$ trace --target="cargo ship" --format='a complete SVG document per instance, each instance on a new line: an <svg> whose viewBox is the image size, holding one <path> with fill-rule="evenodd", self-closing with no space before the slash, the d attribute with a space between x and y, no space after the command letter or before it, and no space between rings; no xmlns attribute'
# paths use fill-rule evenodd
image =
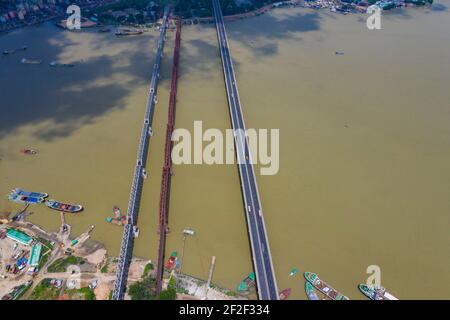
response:
<svg viewBox="0 0 450 320"><path fill-rule="evenodd" d="M382 287L378 289L376 288L372 288L364 284L359 284L358 287L361 292L370 299L373 300L397 300L399 299L393 296L393 295L386 291L386 289Z"/></svg>
<svg viewBox="0 0 450 320"><path fill-rule="evenodd" d="M135 29L123 28L121 29L117 29L115 33L116 36L120 36L135 35L139 35L143 33L143 31L139 29Z"/></svg>
<svg viewBox="0 0 450 320"><path fill-rule="evenodd" d="M319 295L318 297L317 293L312 285L307 281L305 281L305 291L307 296L309 300L320 300Z"/></svg>
<svg viewBox="0 0 450 320"><path fill-rule="evenodd" d="M74 205L62 203L54 200L48 200L46 203L47 206L52 209L59 211L71 213L75 213L80 211L84 208L80 205Z"/></svg>
<svg viewBox="0 0 450 320"><path fill-rule="evenodd" d="M343 295L330 286L319 278L317 274L310 272L305 272L304 275L305 279L309 282L318 290L328 297L333 300L349 300L349 298Z"/></svg>
<svg viewBox="0 0 450 320"><path fill-rule="evenodd" d="M167 269L170 271L171 270L175 267L177 258L177 252L175 251L173 251L166 264L165 267Z"/></svg>
<svg viewBox="0 0 450 320"><path fill-rule="evenodd" d="M23 196L41 198L47 198L49 194L45 193L37 192L32 192L26 191L20 188L16 188L12 190L12 193Z"/></svg>
<svg viewBox="0 0 450 320"><path fill-rule="evenodd" d="M248 291L253 287L255 286L255 273L253 272L251 272L245 279L241 281L237 287L237 291L241 293L247 292Z"/></svg>
<svg viewBox="0 0 450 320"><path fill-rule="evenodd" d="M31 204L42 203L46 200L42 197L33 197L15 194L16 193L11 193L8 197L9 200L20 204Z"/></svg>
<svg viewBox="0 0 450 320"><path fill-rule="evenodd" d="M287 288L280 292L279 297L280 300L287 300L290 295L292 290L291 288Z"/></svg>

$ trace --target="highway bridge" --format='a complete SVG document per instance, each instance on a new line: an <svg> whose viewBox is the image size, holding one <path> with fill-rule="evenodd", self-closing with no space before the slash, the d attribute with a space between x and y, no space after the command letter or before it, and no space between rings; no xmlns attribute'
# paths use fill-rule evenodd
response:
<svg viewBox="0 0 450 320"><path fill-rule="evenodd" d="M259 192L252 163L252 158L249 147L248 140L245 134L246 129L239 97L237 85L222 13L220 6L219 0L212 0L221 57L231 120L234 133L241 187L243 195L246 217L254 268L256 276L256 281L258 296L260 300L278 300L279 296L269 246L268 238L263 216Z"/></svg>
<svg viewBox="0 0 450 320"><path fill-rule="evenodd" d="M164 48L166 31L168 23L169 7L166 7L163 16L162 26L161 26L155 62L153 68L144 122L140 137L135 169L133 177L129 200L127 214L128 223L124 227L116 276L115 284L112 296L112 300L123 300L127 282L129 267L131 262L134 240L134 228L136 228L142 189L143 173L147 158L149 142L152 134L152 125L154 110L157 99L157 92L159 76L159 72Z"/></svg>

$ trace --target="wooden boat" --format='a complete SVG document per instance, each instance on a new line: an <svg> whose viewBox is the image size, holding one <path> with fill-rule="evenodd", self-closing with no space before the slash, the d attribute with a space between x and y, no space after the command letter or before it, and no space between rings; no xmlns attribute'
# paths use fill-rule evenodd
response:
<svg viewBox="0 0 450 320"><path fill-rule="evenodd" d="M286 300L290 295L292 290L291 288L287 288L280 292L279 297L280 300Z"/></svg>
<svg viewBox="0 0 450 320"><path fill-rule="evenodd" d="M31 155L36 155L37 153L37 151L32 149L23 149L20 151L22 154Z"/></svg>
<svg viewBox="0 0 450 320"><path fill-rule="evenodd" d="M170 271L171 270L175 267L177 258L177 252L175 251L173 251L166 264L165 267L167 269Z"/></svg>
<svg viewBox="0 0 450 320"><path fill-rule="evenodd" d="M84 208L80 205L74 205L62 203L54 200L48 200L46 203L47 206L52 209L64 212L75 213L80 211Z"/></svg>
<svg viewBox="0 0 450 320"><path fill-rule="evenodd" d="M294 276L298 271L298 269L296 268L292 268L290 272L289 276Z"/></svg>
<svg viewBox="0 0 450 320"><path fill-rule="evenodd" d="M16 188L12 190L12 193L23 196L40 198L44 198L48 197L48 194L46 193L36 192L32 192L26 191L20 188Z"/></svg>
<svg viewBox="0 0 450 320"><path fill-rule="evenodd" d="M310 272L306 272L305 271L304 276L307 281L311 283L311 285L328 297L333 300L349 300L349 298L343 295L339 292L320 279L317 274Z"/></svg>
<svg viewBox="0 0 450 320"><path fill-rule="evenodd" d="M317 293L312 285L307 281L305 281L305 291L307 296L309 300L320 300L319 295L318 297Z"/></svg>
<svg viewBox="0 0 450 320"><path fill-rule="evenodd" d="M143 33L143 31L139 29L127 28L120 28L116 30L115 35L118 36L135 35L139 35Z"/></svg>

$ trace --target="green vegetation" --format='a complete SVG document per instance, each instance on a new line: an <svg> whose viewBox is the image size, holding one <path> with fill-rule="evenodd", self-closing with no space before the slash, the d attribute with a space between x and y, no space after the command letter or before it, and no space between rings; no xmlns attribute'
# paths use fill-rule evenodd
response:
<svg viewBox="0 0 450 320"><path fill-rule="evenodd" d="M108 300L112 300L113 291L112 290L109 292L108 299Z"/></svg>
<svg viewBox="0 0 450 320"><path fill-rule="evenodd" d="M147 277L142 280L135 283L129 286L128 290L128 294L129 294L132 300L154 300L155 298L154 289L156 282L155 278Z"/></svg>
<svg viewBox="0 0 450 320"><path fill-rule="evenodd" d="M151 262L147 264L144 269L143 273L142 278L146 278L147 277L149 272L153 270L154 270L154 266Z"/></svg>
<svg viewBox="0 0 450 320"><path fill-rule="evenodd" d="M87 287L82 287L84 288L66 290L65 294L68 294L70 300L96 300L96 297L94 292L91 288Z"/></svg>
<svg viewBox="0 0 450 320"><path fill-rule="evenodd" d="M21 285L17 290L15 296L14 295L14 300L19 300L28 290L32 286L32 282L31 281L28 285L27 283Z"/></svg>
<svg viewBox="0 0 450 320"><path fill-rule="evenodd" d="M50 250L45 251L47 252L41 251L40 262L39 260L38 270L42 270L43 267L47 262L50 256Z"/></svg>
<svg viewBox="0 0 450 320"><path fill-rule="evenodd" d="M176 300L177 293L176 288L176 283L174 278L171 278L169 281L167 289L160 292L159 299L160 300Z"/></svg>
<svg viewBox="0 0 450 320"><path fill-rule="evenodd" d="M61 272L65 272L67 271L67 267L71 265L81 265L85 263L85 261L82 257L69 256L69 257L56 260L55 262L48 267L48 272L52 273Z"/></svg>
<svg viewBox="0 0 450 320"><path fill-rule="evenodd" d="M106 263L100 270L101 273L107 273L108 271L108 266Z"/></svg>
<svg viewBox="0 0 450 320"><path fill-rule="evenodd" d="M45 278L47 279L42 280L35 288L31 294L30 299L33 300L55 300L59 295L60 289L56 288L50 284L51 279Z"/></svg>

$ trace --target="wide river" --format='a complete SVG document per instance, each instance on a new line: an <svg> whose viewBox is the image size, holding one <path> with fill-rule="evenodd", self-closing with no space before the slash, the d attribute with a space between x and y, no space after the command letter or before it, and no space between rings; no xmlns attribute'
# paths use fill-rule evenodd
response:
<svg viewBox="0 0 450 320"><path fill-rule="evenodd" d="M300 8L275 10L268 14L227 24L247 128L280 128L280 170L276 176L257 176L279 290L292 287L294 299L305 299L302 271L312 271L350 298L363 299L356 286L368 278L366 269L373 264L380 267L382 285L401 299L450 298L450 257L448 253L450 217L450 0L440 0L430 8L402 10L382 15L382 29L370 31L366 28L366 15L343 15ZM84 212L67 218L76 235L95 225L93 238L105 244L111 255L118 255L122 229L106 222L114 204L126 210L158 32L151 29L145 36L117 38L113 35L88 31L77 33L64 32L49 24L0 35L0 50L29 46L27 51L0 58L0 212L15 212L21 207L8 201L6 196L14 186L49 193L51 198L84 205ZM170 211L170 228L166 256L173 250L183 251L183 229L191 226L197 233L185 241L182 271L206 280L211 256L217 257L213 283L233 289L252 269L237 168L233 165L183 165L174 167ZM203 128L229 129L230 122L214 25L196 25L183 28L176 126L192 130L194 120L203 120ZM134 255L156 260L159 199L174 33L168 32L147 168L150 177L145 181L139 219L140 235L136 243ZM59 226L59 215L42 205L35 205L30 220L54 232ZM49 68L50 61L76 64L75 68ZM43 60L41 65L20 64L22 57ZM38 156L26 156L19 153L25 147L38 149ZM293 277L288 276L293 266L301 271Z"/></svg>

